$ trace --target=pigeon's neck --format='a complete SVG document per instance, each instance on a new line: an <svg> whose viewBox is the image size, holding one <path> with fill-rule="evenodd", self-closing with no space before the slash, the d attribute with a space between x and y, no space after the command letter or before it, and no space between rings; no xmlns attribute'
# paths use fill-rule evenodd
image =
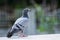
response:
<svg viewBox="0 0 60 40"><path fill-rule="evenodd" d="M23 17L27 17L28 19L28 14L27 13L23 15Z"/></svg>

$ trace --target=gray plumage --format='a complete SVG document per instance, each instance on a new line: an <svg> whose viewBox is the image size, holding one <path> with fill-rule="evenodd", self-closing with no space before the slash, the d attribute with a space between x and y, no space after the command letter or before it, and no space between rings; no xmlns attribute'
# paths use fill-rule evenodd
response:
<svg viewBox="0 0 60 40"><path fill-rule="evenodd" d="M25 24L26 26L29 20L29 18L28 14L29 14L31 10L29 8L25 8L22 12L22 17L18 18L13 25L12 28L11 27L7 35L8 38L10 38L13 34L19 32L20 30L22 34L23 33L25 26Z"/></svg>

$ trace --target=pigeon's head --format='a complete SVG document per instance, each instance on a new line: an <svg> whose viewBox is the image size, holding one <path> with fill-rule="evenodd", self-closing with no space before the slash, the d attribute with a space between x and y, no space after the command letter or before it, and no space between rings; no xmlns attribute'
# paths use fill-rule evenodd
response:
<svg viewBox="0 0 60 40"><path fill-rule="evenodd" d="M23 17L28 17L28 14L31 13L31 9L27 8L25 8L22 13L23 13Z"/></svg>

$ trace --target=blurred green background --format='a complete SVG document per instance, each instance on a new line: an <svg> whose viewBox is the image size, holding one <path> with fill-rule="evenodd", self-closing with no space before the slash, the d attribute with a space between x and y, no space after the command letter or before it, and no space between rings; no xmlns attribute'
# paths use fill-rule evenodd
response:
<svg viewBox="0 0 60 40"><path fill-rule="evenodd" d="M9 27L11 27L17 18L18 18L22 15L21 11L25 8L29 8L35 11L35 13L33 12L31 13L34 13L35 17L34 15L35 19L34 18L35 22L35 26L36 34L51 34L60 33L60 0L0 0L0 36L4 36L7 34L7 29L8 31ZM32 17L33 17L33 16L32 15ZM34 26L34 25L33 24L33 26ZM33 29L34 29L34 28L33 27ZM5 34L4 33L5 31ZM3 34L4 34L4 35L3 35Z"/></svg>

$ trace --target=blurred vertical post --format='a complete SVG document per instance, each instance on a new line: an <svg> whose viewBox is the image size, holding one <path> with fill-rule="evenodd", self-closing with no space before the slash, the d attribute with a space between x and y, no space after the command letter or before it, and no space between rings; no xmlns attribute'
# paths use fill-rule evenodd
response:
<svg viewBox="0 0 60 40"><path fill-rule="evenodd" d="M56 25L57 21L56 19L57 9L57 0L51 0L51 9L54 21L54 26L53 27L54 33L58 33L56 32L57 30L57 25L56 27L57 23Z"/></svg>
<svg viewBox="0 0 60 40"><path fill-rule="evenodd" d="M33 8L31 12L29 15L29 21L27 30L27 34L30 35L36 34L36 28L35 17L35 10Z"/></svg>

